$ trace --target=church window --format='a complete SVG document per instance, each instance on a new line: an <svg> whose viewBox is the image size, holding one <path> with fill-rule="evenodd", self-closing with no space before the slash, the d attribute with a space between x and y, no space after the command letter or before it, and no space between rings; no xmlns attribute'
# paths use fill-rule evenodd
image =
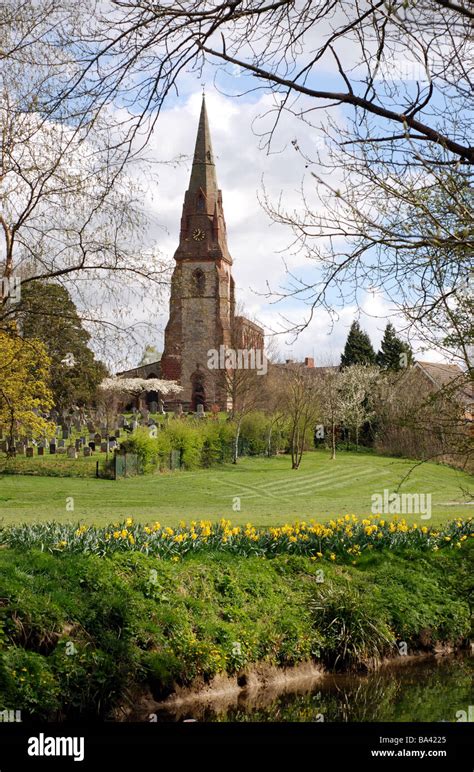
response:
<svg viewBox="0 0 474 772"><path fill-rule="evenodd" d="M205 292L205 277L204 272L200 269L196 269L193 273L193 280L195 293L199 296L203 296Z"/></svg>
<svg viewBox="0 0 474 772"><path fill-rule="evenodd" d="M201 191L198 195L197 202L197 212L201 212L205 211L205 201L204 196L202 192Z"/></svg>

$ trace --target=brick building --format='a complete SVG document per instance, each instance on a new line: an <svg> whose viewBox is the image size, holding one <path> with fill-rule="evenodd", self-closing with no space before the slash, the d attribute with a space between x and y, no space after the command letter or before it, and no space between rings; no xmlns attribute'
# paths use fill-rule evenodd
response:
<svg viewBox="0 0 474 772"><path fill-rule="evenodd" d="M165 331L164 349L161 360L153 366L143 366L159 377L176 381L184 388L178 399L185 410L196 410L201 403L207 411L214 403L225 409L230 406L221 371L208 369L209 352L223 347L235 349L246 348L250 339L253 348L264 349L264 332L262 328L241 316L235 315L235 295L231 256L228 249L222 195L218 187L205 101L203 96L189 186L185 194L182 213L179 244L174 256L175 265L172 277L169 319ZM140 367L120 374L147 377ZM166 406L169 410L175 404L167 400Z"/></svg>

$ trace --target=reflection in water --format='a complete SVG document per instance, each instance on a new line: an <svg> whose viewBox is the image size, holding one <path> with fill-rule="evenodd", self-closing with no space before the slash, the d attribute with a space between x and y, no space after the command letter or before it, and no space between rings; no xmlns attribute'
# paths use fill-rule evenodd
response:
<svg viewBox="0 0 474 772"><path fill-rule="evenodd" d="M287 722L297 721L309 722L418 721L423 722L456 721L456 712L466 710L474 701L473 688L474 658L467 656L431 657L385 667L370 675L336 674L316 680L300 682L297 688L280 691L266 689L254 694L241 693L218 700L190 703L170 712L160 711L158 720L180 720L193 718L202 721L223 721L254 722L258 721Z"/></svg>

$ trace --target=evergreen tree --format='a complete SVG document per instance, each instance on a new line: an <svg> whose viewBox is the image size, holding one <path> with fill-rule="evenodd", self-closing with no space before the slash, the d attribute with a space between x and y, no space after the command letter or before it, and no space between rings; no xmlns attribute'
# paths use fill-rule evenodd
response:
<svg viewBox="0 0 474 772"><path fill-rule="evenodd" d="M344 351L341 357L341 366L346 367L357 364L368 365L372 365L376 363L376 356L368 334L363 331L357 321L353 321L345 345Z"/></svg>
<svg viewBox="0 0 474 772"><path fill-rule="evenodd" d="M397 336L395 329L391 323L388 323L385 329L380 349L376 358L377 363L382 369L398 371L412 364L413 362L413 355L411 347Z"/></svg>
<svg viewBox="0 0 474 772"><path fill-rule="evenodd" d="M55 407L60 410L74 405L83 405L91 402L95 397L97 386L108 373L104 364L96 360L88 345L90 338L89 334L83 327L75 305L66 289L57 283L41 281L33 281L23 285L21 300L18 306L17 319L22 337L26 339L34 338L43 342L51 361L51 387L53 394Z"/></svg>

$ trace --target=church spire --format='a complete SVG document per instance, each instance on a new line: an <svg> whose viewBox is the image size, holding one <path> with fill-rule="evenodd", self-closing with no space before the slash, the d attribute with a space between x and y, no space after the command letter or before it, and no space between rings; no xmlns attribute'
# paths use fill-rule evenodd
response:
<svg viewBox="0 0 474 772"><path fill-rule="evenodd" d="M221 192L218 187L205 99L203 95L189 186L185 194L181 221L180 242L174 259L198 259L223 260L228 263L233 263L227 248L226 231Z"/></svg>
<svg viewBox="0 0 474 772"><path fill-rule="evenodd" d="M189 193L197 195L200 189L204 194L209 204L214 205L217 199L217 192L218 190L216 172L213 155L205 98L203 93L201 110L197 134L192 168L189 186ZM209 213L209 207L206 207Z"/></svg>

